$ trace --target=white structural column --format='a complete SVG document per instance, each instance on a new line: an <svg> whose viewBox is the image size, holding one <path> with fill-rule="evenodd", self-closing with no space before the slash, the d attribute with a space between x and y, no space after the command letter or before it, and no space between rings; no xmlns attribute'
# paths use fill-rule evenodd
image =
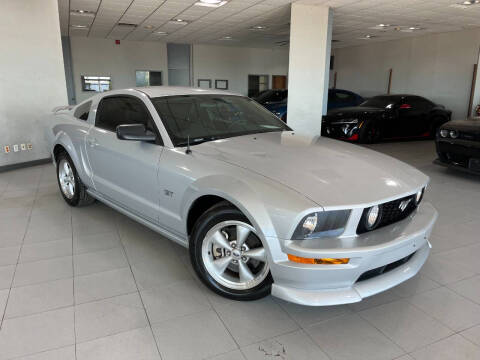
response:
<svg viewBox="0 0 480 360"><path fill-rule="evenodd" d="M320 135L322 114L326 114L327 107L332 30L333 13L330 8L315 4L315 1L301 1L292 4L291 11L290 45L288 83L289 92L288 97L288 115L287 122L297 132L310 135Z"/></svg>

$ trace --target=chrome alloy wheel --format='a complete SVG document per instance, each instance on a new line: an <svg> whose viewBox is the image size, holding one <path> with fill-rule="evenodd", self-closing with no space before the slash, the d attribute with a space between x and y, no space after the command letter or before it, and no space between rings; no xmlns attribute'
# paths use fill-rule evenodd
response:
<svg viewBox="0 0 480 360"><path fill-rule="evenodd" d="M208 231L202 244L202 256L203 262L208 273L220 284L230 289L237 290L247 290L253 288L261 283L267 276L269 272L269 268L265 249L254 228L250 225L240 221L230 220L218 223Z"/></svg>
<svg viewBox="0 0 480 360"><path fill-rule="evenodd" d="M73 199L75 192L75 179L73 170L68 161L62 159L59 164L58 177L62 193L69 199Z"/></svg>

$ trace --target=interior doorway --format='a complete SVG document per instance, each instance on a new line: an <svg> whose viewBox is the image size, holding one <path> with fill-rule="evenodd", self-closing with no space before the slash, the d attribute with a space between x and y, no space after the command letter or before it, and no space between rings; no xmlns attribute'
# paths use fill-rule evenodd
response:
<svg viewBox="0 0 480 360"><path fill-rule="evenodd" d="M256 97L262 92L269 89L269 75L248 75L248 96L251 97Z"/></svg>
<svg viewBox="0 0 480 360"><path fill-rule="evenodd" d="M287 87L287 76L283 75L272 75L272 89L286 89Z"/></svg>

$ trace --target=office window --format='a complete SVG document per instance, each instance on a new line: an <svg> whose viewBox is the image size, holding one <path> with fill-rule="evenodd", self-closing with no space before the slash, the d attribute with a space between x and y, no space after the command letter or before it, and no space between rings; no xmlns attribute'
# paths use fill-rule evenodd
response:
<svg viewBox="0 0 480 360"><path fill-rule="evenodd" d="M85 91L103 92L106 91L111 90L111 77L109 76L92 76L82 75L81 78L82 86L82 90Z"/></svg>
<svg viewBox="0 0 480 360"><path fill-rule="evenodd" d="M136 72L136 86L140 87L147 86L158 86L162 85L162 72L160 71L138 70Z"/></svg>

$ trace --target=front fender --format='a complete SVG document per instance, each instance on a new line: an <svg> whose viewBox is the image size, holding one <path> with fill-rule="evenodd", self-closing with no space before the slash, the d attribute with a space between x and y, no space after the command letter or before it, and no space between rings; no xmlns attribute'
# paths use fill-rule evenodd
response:
<svg viewBox="0 0 480 360"><path fill-rule="evenodd" d="M318 205L292 190L282 185L262 177L255 180L255 175L251 174L248 181L226 175L211 175L196 180L189 186L184 195L181 206L183 219L187 220L189 210L194 202L201 197L207 195L214 195L225 199L237 207L250 221L267 247L274 261L284 257L279 239L285 239L292 226L298 219L298 214L302 213L309 208L318 208Z"/></svg>

